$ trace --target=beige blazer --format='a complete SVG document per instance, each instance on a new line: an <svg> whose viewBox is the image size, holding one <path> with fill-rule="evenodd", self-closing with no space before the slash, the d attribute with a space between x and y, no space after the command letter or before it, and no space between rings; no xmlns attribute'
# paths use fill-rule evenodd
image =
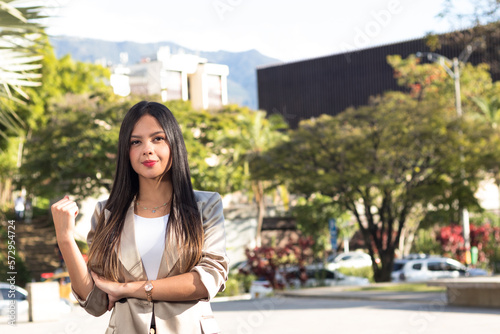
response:
<svg viewBox="0 0 500 334"><path fill-rule="evenodd" d="M157 333L161 334L174 333L190 334L199 333L219 333L209 302L218 292L224 290L228 269L228 259L226 255L224 221L221 197L218 193L195 191L195 196L203 222L204 234L204 243L201 261L192 270L198 272L209 294L208 299L182 302L171 302L157 301L149 302L145 299L128 298L123 302L117 302L113 309L108 328L105 333L132 334L148 333L154 302L154 308ZM146 273L135 242L134 219L134 208L132 203L128 210L123 229L118 257L121 267L120 282L147 281ZM177 248L173 242L167 239L158 275L158 279L182 274L179 269L179 256ZM105 313L107 308L107 295L95 286L84 301L75 292L74 294L82 307L89 313L95 316L99 316ZM87 239L89 246L93 239L98 217L105 205L105 201L98 203L92 219L92 226ZM105 213L106 219L109 213L106 209Z"/></svg>

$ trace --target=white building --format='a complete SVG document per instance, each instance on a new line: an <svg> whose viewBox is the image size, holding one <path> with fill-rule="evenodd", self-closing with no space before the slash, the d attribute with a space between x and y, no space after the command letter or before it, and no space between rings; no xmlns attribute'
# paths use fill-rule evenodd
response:
<svg viewBox="0 0 500 334"><path fill-rule="evenodd" d="M151 61L147 60L137 64L131 65L124 69L123 65L116 67L114 73L111 78L111 82L116 94L127 96L129 93L141 95L160 95L163 101L178 100L191 101L193 108L198 109L208 109L219 108L227 103L227 77L229 73L229 69L227 65L207 63L207 59L194 55L184 54L171 55L168 47L161 47L157 53L157 60Z"/></svg>

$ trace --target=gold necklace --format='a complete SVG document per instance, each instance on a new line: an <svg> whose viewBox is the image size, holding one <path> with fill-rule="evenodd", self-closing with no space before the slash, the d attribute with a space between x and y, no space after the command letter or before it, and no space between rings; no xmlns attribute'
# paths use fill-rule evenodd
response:
<svg viewBox="0 0 500 334"><path fill-rule="evenodd" d="M140 206L140 204L138 200L136 200L136 205L138 208L139 209L145 210L149 210L153 213L155 213L159 208L163 208L164 207L171 202L169 201L168 201L159 206L151 208L143 207L145 206Z"/></svg>

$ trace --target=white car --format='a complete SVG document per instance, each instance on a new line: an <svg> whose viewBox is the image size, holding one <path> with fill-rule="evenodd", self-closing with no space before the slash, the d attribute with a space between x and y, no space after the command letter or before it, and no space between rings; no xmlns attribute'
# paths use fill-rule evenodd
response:
<svg viewBox="0 0 500 334"><path fill-rule="evenodd" d="M14 286L14 290L11 289L11 285L7 283L0 283L0 318L3 323L5 319L9 319L9 315L12 313L11 311L15 312L16 322L27 322L29 319L29 310L28 291L18 286ZM56 308L52 311L62 314L69 314L72 310L72 304L66 299L60 298ZM12 300L15 300L15 311L12 310Z"/></svg>
<svg viewBox="0 0 500 334"><path fill-rule="evenodd" d="M0 316L3 318L8 318L13 306L15 307L15 311L16 320L19 321L20 319L27 320L29 304L27 299L28 293L26 290L18 286L12 286L10 284L1 282L0 285ZM11 303L15 299L15 304ZM15 289L10 289L12 287Z"/></svg>
<svg viewBox="0 0 500 334"><path fill-rule="evenodd" d="M429 258L410 260L396 260L394 264L394 269L391 275L391 280L396 282L401 281L409 282L426 281L443 278L455 278L467 275L467 268L459 262L453 259L441 257L429 257Z"/></svg>
<svg viewBox="0 0 500 334"><path fill-rule="evenodd" d="M370 266L372 265L372 261L370 255L362 252L349 252L345 253L341 253L333 258L332 256L328 258L325 268L331 271L334 271L341 267L356 268L360 268Z"/></svg>
<svg viewBox="0 0 500 334"><path fill-rule="evenodd" d="M296 288L301 286L306 287L329 286L361 286L369 284L369 280L363 277L347 276L336 271L331 271L323 268L317 265L311 265L306 267L305 273L305 276L301 282L301 273L298 269L292 270L287 273L290 286Z"/></svg>
<svg viewBox="0 0 500 334"><path fill-rule="evenodd" d="M273 293L273 289L269 281L264 279L258 279L254 281L253 281L250 287L249 293L250 293L252 299L265 297L270 295Z"/></svg>

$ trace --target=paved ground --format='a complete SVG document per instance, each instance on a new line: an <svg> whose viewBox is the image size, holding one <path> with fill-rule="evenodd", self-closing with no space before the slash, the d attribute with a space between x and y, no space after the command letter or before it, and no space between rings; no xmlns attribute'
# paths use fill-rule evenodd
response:
<svg viewBox="0 0 500 334"><path fill-rule="evenodd" d="M351 292L341 291L337 288L316 288L284 292L274 297L251 300L218 301L211 304L223 333L232 334L274 334L278 333L297 334L349 333L358 334L415 334L419 333L440 334L446 333L459 334L479 333L484 334L500 333L500 309L453 307L447 306L444 293L398 293L376 292ZM17 328L0 323L0 333L26 334L24 333L54 334L103 333L109 318L109 313L99 318L95 318L85 313L81 308L77 307L71 313L64 316L57 322L35 323L18 323Z"/></svg>
<svg viewBox="0 0 500 334"><path fill-rule="evenodd" d="M500 333L500 310L477 309L448 307L438 301L433 304L418 302L405 302L366 300L318 298L303 297L299 298L289 297L267 299L214 303L213 308L223 333L240 334L274 334L278 333L297 334L413 334L423 333L428 334L469 334L473 333L488 334Z"/></svg>
<svg viewBox="0 0 500 334"><path fill-rule="evenodd" d="M322 287L318 288L311 288L305 289L289 290L276 293L282 296L289 297L303 297L326 298L331 299L364 300L382 301L405 302L428 303L439 303L446 304L446 294L443 292L397 292L375 291L349 291L344 287Z"/></svg>

